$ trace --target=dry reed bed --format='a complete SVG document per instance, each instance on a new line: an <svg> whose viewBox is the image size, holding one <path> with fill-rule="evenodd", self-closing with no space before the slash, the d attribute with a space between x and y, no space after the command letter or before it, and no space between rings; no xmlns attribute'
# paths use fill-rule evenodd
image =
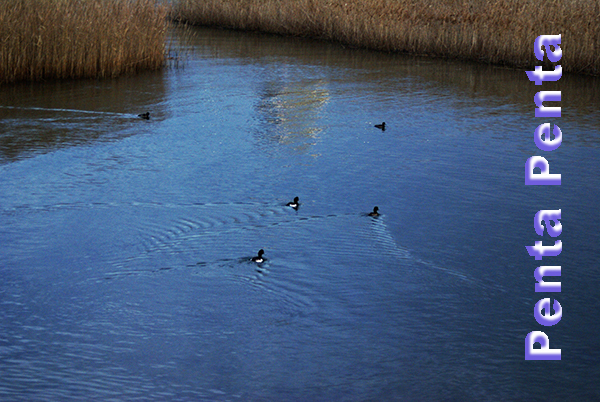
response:
<svg viewBox="0 0 600 402"><path fill-rule="evenodd" d="M32 80L91 77L112 77L145 69L157 69L164 65L168 7L153 0L0 0L0 83L24 80Z"/></svg>
<svg viewBox="0 0 600 402"><path fill-rule="evenodd" d="M562 34L563 58L561 62L564 71L592 74L600 74L600 2L593 0L549 0L542 2L535 0L284 0L174 0L173 19L192 24L218 26L246 30L256 30L280 34L305 36L337 41L347 45L396 52L405 52L474 60L523 68L540 64L533 56L533 42L539 34Z"/></svg>

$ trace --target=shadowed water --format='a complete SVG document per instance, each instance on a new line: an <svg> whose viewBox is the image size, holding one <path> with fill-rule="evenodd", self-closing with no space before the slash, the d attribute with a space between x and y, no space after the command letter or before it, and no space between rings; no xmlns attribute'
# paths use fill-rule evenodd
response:
<svg viewBox="0 0 600 402"><path fill-rule="evenodd" d="M600 124L598 78L566 76L545 88L563 91L563 118L552 120L563 129L564 143L553 153L541 153L533 143L533 131L542 121L534 117L534 87L523 71L349 49L323 42L198 28L195 38L181 42L181 67L114 80L31 83L2 87L0 100L0 399L9 401L84 400L253 400L554 401L599 399L598 324L593 312L600 304L597 293L599 241L596 228ZM528 256L524 248L539 239L532 227L537 210L562 208L564 252L543 264L562 265L562 294L535 294L533 272L541 263ZM535 329L548 333L551 347L563 349L561 362L524 362L524 336ZM544 155L564 184L552 187L524 186L524 161L531 155ZM541 327L532 315L539 298L556 296L565 311L555 327ZM250 260L262 247L267 261L257 265ZM285 205L297 195L301 202L297 211ZM367 216L377 204L380 217ZM385 132L373 127L385 120ZM148 111L150 121L136 115Z"/></svg>

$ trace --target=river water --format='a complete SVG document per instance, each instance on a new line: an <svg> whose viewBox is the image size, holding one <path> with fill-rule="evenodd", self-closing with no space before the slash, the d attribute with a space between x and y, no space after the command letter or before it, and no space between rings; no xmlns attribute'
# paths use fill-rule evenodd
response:
<svg viewBox="0 0 600 402"><path fill-rule="evenodd" d="M562 90L562 118L549 120L563 129L562 147L550 153L537 150L532 131L545 120L534 117L533 95L539 90L520 70L351 49L318 41L197 28L194 36L176 44L181 61L167 70L116 79L16 84L2 87L0 100L0 400L4 401L139 400L168 401L226 400L303 401L584 401L600 399L598 262L600 247L597 230L600 147L600 79L568 75L543 90ZM532 218L539 209L562 209L562 255L535 261L524 248L543 238L535 234ZM562 174L562 186L524 186L524 163L533 154L548 158L551 172ZM552 347L562 349L562 361L524 361L524 339L530 331L545 331ZM561 294L534 293L534 269L540 265L562 265ZM563 308L563 319L553 327L542 327L533 316L534 305L540 298L556 296ZM267 260L260 265L249 260L261 247ZM297 211L285 205L297 195L301 204ZM380 217L366 215L378 205ZM148 110L150 121L136 117ZM385 120L385 132L373 127ZM555 240L544 234L545 245Z"/></svg>

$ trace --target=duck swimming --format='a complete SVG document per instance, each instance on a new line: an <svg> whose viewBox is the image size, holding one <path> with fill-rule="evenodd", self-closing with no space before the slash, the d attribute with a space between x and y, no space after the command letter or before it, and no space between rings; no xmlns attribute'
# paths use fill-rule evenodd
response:
<svg viewBox="0 0 600 402"><path fill-rule="evenodd" d="M295 197L293 201L291 202L289 202L285 205L290 207L298 210L299 204L299 197Z"/></svg>
<svg viewBox="0 0 600 402"><path fill-rule="evenodd" d="M150 116L149 112L145 112L147 113L138 114L138 118L139 117L143 119L149 120Z"/></svg>
<svg viewBox="0 0 600 402"><path fill-rule="evenodd" d="M262 257L264 253L264 251L265 250L261 249L258 251L258 255L254 257L253 256L251 260L254 262L259 263L260 263L264 262L264 258Z"/></svg>
<svg viewBox="0 0 600 402"><path fill-rule="evenodd" d="M375 127L382 130L383 131L385 131L385 122L381 123L383 124L376 124Z"/></svg>
<svg viewBox="0 0 600 402"><path fill-rule="evenodd" d="M376 206L375 206L372 212L368 214L368 216L375 217L379 216L378 209L380 209Z"/></svg>

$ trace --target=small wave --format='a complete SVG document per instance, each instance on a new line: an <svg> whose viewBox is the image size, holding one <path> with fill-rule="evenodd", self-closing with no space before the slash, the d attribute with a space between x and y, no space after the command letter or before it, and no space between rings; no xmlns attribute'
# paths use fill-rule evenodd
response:
<svg viewBox="0 0 600 402"><path fill-rule="evenodd" d="M79 113L84 114L99 115L121 117L125 117L130 118L135 117L137 118L138 116L134 114L123 113L109 112L96 111L84 110L73 109L55 108L31 107L5 106L0 105L0 108L6 109L21 110L32 110L39 111L58 112Z"/></svg>

